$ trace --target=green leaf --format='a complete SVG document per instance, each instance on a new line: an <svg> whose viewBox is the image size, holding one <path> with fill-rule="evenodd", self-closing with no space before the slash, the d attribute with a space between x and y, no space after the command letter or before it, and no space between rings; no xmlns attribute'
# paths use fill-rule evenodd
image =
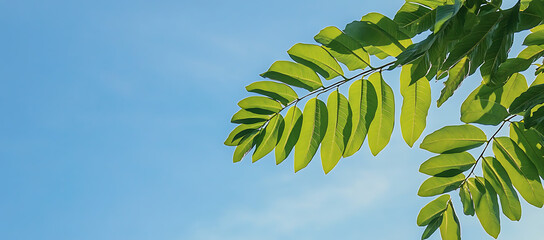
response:
<svg viewBox="0 0 544 240"><path fill-rule="evenodd" d="M311 44L307 44L297 43L292 48L287 51L291 58L297 62L309 67L315 71L328 80L338 76L343 76L343 72L340 66L334 58L323 48L319 46Z"/></svg>
<svg viewBox="0 0 544 240"><path fill-rule="evenodd" d="M434 153L452 153L461 152L475 148L485 143L487 139L484 132L477 127L466 124L468 125L448 126L444 127L426 136L420 146L420 148L427 150Z"/></svg>
<svg viewBox="0 0 544 240"><path fill-rule="evenodd" d="M544 45L544 30L539 30L541 31L537 31L530 34L526 37L523 43L523 45L529 46L532 45Z"/></svg>
<svg viewBox="0 0 544 240"><path fill-rule="evenodd" d="M293 86L303 88L309 91L312 91L318 88L323 86L319 77L312 69L301 64L287 61L277 61L273 63L269 70L261 75L263 77L279 81L287 84Z"/></svg>
<svg viewBox="0 0 544 240"><path fill-rule="evenodd" d="M453 208L453 206L451 202L450 202L447 207L446 211L443 214L442 218L442 222L440 226L440 231L442 240L459 240L461 239L460 232L460 224L458 219Z"/></svg>
<svg viewBox="0 0 544 240"><path fill-rule="evenodd" d="M299 138L301 130L302 124L302 111L298 107L294 106L289 109L285 117L285 124L284 131L281 138L276 147L275 154L276 160L276 164L279 164L285 160L290 153L297 142Z"/></svg>
<svg viewBox="0 0 544 240"><path fill-rule="evenodd" d="M344 158L350 156L357 152L361 147L367 134L368 130L377 110L378 102L377 94L375 89L371 82L365 79L361 79L354 82L349 89L349 102L352 112L352 130L350 137L343 154Z"/></svg>
<svg viewBox="0 0 544 240"><path fill-rule="evenodd" d="M510 76L515 73L524 71L528 69L531 65L536 60L544 55L544 45L533 45L526 48L520 52L516 58L507 59L505 62L500 65L498 69L496 74L494 75L495 79L491 81L498 86L505 83Z"/></svg>
<svg viewBox="0 0 544 240"><path fill-rule="evenodd" d="M401 93L403 97L403 102L401 110L400 122L402 134L405 141L411 148L417 139L418 139L425 128L426 124L426 119L431 102L431 89L428 80L424 77L420 79L414 84L410 85L411 77L410 75L403 74L404 70L401 74Z"/></svg>
<svg viewBox="0 0 544 240"><path fill-rule="evenodd" d="M282 103L284 106L291 102L297 99L298 97L297 93L293 89L287 85L280 83L269 81L259 81L251 84L246 87L247 92L252 92L267 96Z"/></svg>
<svg viewBox="0 0 544 240"><path fill-rule="evenodd" d="M394 96L391 87L384 81L380 72L371 75L369 78L370 83L375 87L377 95L378 102L375 116L370 125L368 132L368 142L371 152L375 156L388 144L394 127Z"/></svg>
<svg viewBox="0 0 544 240"><path fill-rule="evenodd" d="M284 120L281 114L277 114L269 121L267 125L260 133L261 136L258 137L256 143L256 149L252 157L252 162L255 162L265 156L269 153L275 148L277 144L280 139L284 129Z"/></svg>
<svg viewBox="0 0 544 240"><path fill-rule="evenodd" d="M355 21L347 25L344 32L356 40L362 43L363 47L372 46L391 56L398 56L411 42L410 38L399 30L398 25L390 19L378 13L370 13L362 18L362 21Z"/></svg>
<svg viewBox="0 0 544 240"><path fill-rule="evenodd" d="M462 3L460 0L456 0L453 5L446 5L440 6L436 8L436 18L433 29L436 34L446 22L456 15L461 7Z"/></svg>
<svg viewBox="0 0 544 240"><path fill-rule="evenodd" d="M487 233L492 237L497 238L500 232L500 218L499 207L497 199L497 194L491 186L485 179L481 178L471 178L466 182L469 186L470 192L472 196L474 201L475 211L478 218L482 226Z"/></svg>
<svg viewBox="0 0 544 240"><path fill-rule="evenodd" d="M465 177L462 173L451 177L432 177L423 182L418 191L418 195L422 197L426 197L433 196L448 192L459 188L461 184L465 178Z"/></svg>
<svg viewBox="0 0 544 240"><path fill-rule="evenodd" d="M460 199L462 203L463 207L463 211L465 215L475 216L474 215L474 203L472 197L471 197L469 188L467 184L463 184L460 189L459 193Z"/></svg>
<svg viewBox="0 0 544 240"><path fill-rule="evenodd" d="M510 220L515 221L519 221L521 218L521 205L519 199L510 179L506 171L496 159L492 157L486 157L482 163L482 167L485 179L490 183L493 188L497 193L501 202L502 211Z"/></svg>
<svg viewBox="0 0 544 240"><path fill-rule="evenodd" d="M435 16L436 16L436 11L428 8L416 3L412 2L406 2L396 14L394 20L399 26L407 32L410 37L414 36L429 29L433 25Z"/></svg>
<svg viewBox="0 0 544 240"><path fill-rule="evenodd" d="M531 83L530 87L532 87L536 85L543 84L544 84L544 73L539 73L536 77L534 81Z"/></svg>
<svg viewBox="0 0 544 240"><path fill-rule="evenodd" d="M346 65L350 71L358 69L363 69L369 66L370 61L368 53L364 50L361 44L349 36L345 34L339 29L335 27L327 27L322 30L314 37L315 41L320 43L325 46L326 50L331 54L339 61Z"/></svg>
<svg viewBox="0 0 544 240"><path fill-rule="evenodd" d="M316 152L326 132L328 119L327 118L327 109L325 103L316 98L311 98L306 104L303 114L303 118L301 132L298 143L295 147L294 163L295 173L304 168L305 168L312 159Z"/></svg>
<svg viewBox="0 0 544 240"><path fill-rule="evenodd" d="M446 209L450 200L450 195L446 194L437 198L426 205L421 209L418 215L417 220L417 225L420 226L425 226L431 223L431 221L440 216Z"/></svg>
<svg viewBox="0 0 544 240"><path fill-rule="evenodd" d="M480 22L475 26L471 32L460 40L451 51L448 57L442 66L442 70L447 70L454 66L466 56L470 54L477 49L480 45L485 43L489 36L492 34L495 27L500 21L500 12L496 12L485 15L485 17L480 18Z"/></svg>
<svg viewBox="0 0 544 240"><path fill-rule="evenodd" d="M526 129L522 122L515 122L510 125L510 136L513 141L527 154L527 156L535 166L541 177L544 178L544 148L542 144L541 139L536 131L532 129Z"/></svg>
<svg viewBox="0 0 544 240"><path fill-rule="evenodd" d="M259 114L242 109L235 113L231 119L232 124L233 123L250 124L262 122L266 122L270 117L270 114Z"/></svg>
<svg viewBox="0 0 544 240"><path fill-rule="evenodd" d="M256 113L261 114L269 114L276 113L282 110L282 105L278 102L272 99L267 97L255 96L250 96L240 101L238 104L241 108L247 110L247 111Z"/></svg>
<svg viewBox="0 0 544 240"><path fill-rule="evenodd" d="M253 148L255 145L255 138L258 134L259 132L258 131L254 131L249 134L242 139L240 143L236 148L233 155L233 162L235 163L241 161L243 157L247 155Z"/></svg>
<svg viewBox="0 0 544 240"><path fill-rule="evenodd" d="M419 169L420 172L428 175L435 176L451 176L456 175L465 171L471 168L476 162L473 156L467 152L460 152L462 153L441 154L437 156L433 157L422 163Z"/></svg>
<svg viewBox="0 0 544 240"><path fill-rule="evenodd" d="M251 132L256 131L264 124L262 123L255 123L253 124L242 124L238 126L230 133L228 137L225 141L224 144L228 146L236 146L240 143L243 138L244 137L251 133Z"/></svg>
<svg viewBox="0 0 544 240"><path fill-rule="evenodd" d="M442 222L442 216L440 216L435 218L427 225L427 226L422 235L422 240L427 239L439 228Z"/></svg>
<svg viewBox="0 0 544 240"><path fill-rule="evenodd" d="M544 191L537 171L535 166L528 158L521 148L518 147L516 143L507 137L496 137L492 148L495 156L500 163L505 169L512 181L512 183L526 201L531 204L538 207L542 207L544 203Z"/></svg>
<svg viewBox="0 0 544 240"><path fill-rule="evenodd" d="M515 99L528 89L527 84L526 78L522 74L518 73L515 73L510 77L506 83L502 88L502 93L500 99L500 103L501 105L506 107L510 106Z"/></svg>
<svg viewBox="0 0 544 240"><path fill-rule="evenodd" d="M544 84L539 84L541 85L536 85L531 87L523 93L513 101L509 108L509 112L512 114L523 112L528 110L539 104L544 103Z"/></svg>
<svg viewBox="0 0 544 240"><path fill-rule="evenodd" d="M330 94L327 102L328 110L328 122L327 131L322 142L321 153L322 166L325 174L329 173L336 165L342 156L350 134L351 132L351 111L348 104L348 99L339 92L339 89Z"/></svg>
<svg viewBox="0 0 544 240"><path fill-rule="evenodd" d="M452 96L455 90L459 87L461 83L468 75L470 64L468 57L465 57L455 64L456 65L449 70L449 75L448 80L444 83L445 87L442 89L440 97L437 104L439 108L448 98Z"/></svg>

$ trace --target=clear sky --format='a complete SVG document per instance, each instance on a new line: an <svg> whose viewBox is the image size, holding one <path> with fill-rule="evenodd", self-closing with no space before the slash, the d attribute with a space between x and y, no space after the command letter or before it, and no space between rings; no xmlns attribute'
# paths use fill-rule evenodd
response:
<svg viewBox="0 0 544 240"><path fill-rule="evenodd" d="M322 28L332 25L341 27L369 12L381 12L392 17L403 0L359 1L296 1L291 0L261 1L103 1L14 1L0 0L0 157L0 239L19 240L129 240L163 239L167 240L332 239L418 239L423 229L416 226L415 220L419 209L432 199L416 197L417 188L426 177L417 171L420 164L432 155L418 148L410 149L402 140L397 122L389 147L373 158L366 145L356 156L345 159L328 175L324 175L318 158L297 174L293 174L292 155L283 165L275 166L272 154L252 165L248 159L233 165L231 158L234 148L224 146L223 141L234 126L228 122L237 109L236 102L248 95L243 88L260 76L274 61L287 58L285 51L298 42L311 43L314 35ZM427 134L446 124L459 124L459 104L480 81L478 76L467 80L455 96L438 110L433 103L428 120ZM512 223L503 217L501 239L534 239L535 234L544 235L542 225L543 211L524 204L521 223ZM462 216L456 201L464 239L489 239L474 217ZM386 73L386 80L395 90L397 101L397 121L401 102L398 90L398 73ZM441 83L433 83L433 102L437 99Z"/></svg>

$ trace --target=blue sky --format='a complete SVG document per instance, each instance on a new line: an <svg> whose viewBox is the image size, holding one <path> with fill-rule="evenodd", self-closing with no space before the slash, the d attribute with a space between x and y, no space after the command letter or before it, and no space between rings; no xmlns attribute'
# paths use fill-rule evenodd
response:
<svg viewBox="0 0 544 240"><path fill-rule="evenodd" d="M57 240L124 239L212 240L223 239L417 239L423 230L414 224L418 210L431 199L416 197L418 186L426 178L416 170L431 154L408 146L402 141L398 122L389 146L376 157L372 157L366 145L355 156L345 159L328 175L323 174L317 158L298 174L293 174L292 155L283 165L275 166L273 156L268 156L253 165L246 159L242 163L231 164L232 149L222 144L233 125L228 122L237 109L236 102L248 95L244 89L276 60L287 59L285 51L298 42L311 43L314 35L325 26L343 26L369 12L381 12L391 17L404 1L398 0L366 1L244 1L51 1L0 1L0 55L0 165L0 239L53 239ZM477 76L467 80L453 98L439 109L432 105L425 135L446 124L459 124L458 105L480 81ZM531 239L544 231L539 225L544 216L541 210L525 205L521 223L512 223L503 217L501 239ZM460 216L465 239L489 239L475 218ZM387 73L386 79L395 90L397 98L397 120L401 102L398 92L398 73ZM433 83L433 100L437 99L441 83Z"/></svg>

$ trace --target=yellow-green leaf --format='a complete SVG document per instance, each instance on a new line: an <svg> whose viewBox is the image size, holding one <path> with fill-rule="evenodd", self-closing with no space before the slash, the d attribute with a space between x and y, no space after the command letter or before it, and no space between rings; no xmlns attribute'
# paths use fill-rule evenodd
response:
<svg viewBox="0 0 544 240"><path fill-rule="evenodd" d="M256 144L256 149L252 157L252 161L255 162L265 156L269 153L275 148L277 144L280 139L284 129L284 120L281 114L276 114L268 123L264 129L260 131L260 136L256 138L258 140L254 143Z"/></svg>
<svg viewBox="0 0 544 240"><path fill-rule="evenodd" d="M276 113L282 110L282 107L280 103L272 99L267 97L255 96L250 96L240 101L238 104L241 108L246 110L252 112L260 114L269 114Z"/></svg>
<svg viewBox="0 0 544 240"><path fill-rule="evenodd" d="M321 157L323 169L326 174L334 168L342 156L348 139L351 132L351 111L348 104L348 99L337 90L330 94L327 102L328 110L328 122L327 131L322 142L321 153Z"/></svg>
<svg viewBox="0 0 544 240"><path fill-rule="evenodd" d="M478 218L482 226L487 233L492 237L497 238L500 232L500 219L499 206L496 193L489 183L488 183L482 178L470 178L467 182L472 196L474 201L475 211Z"/></svg>
<svg viewBox="0 0 544 240"><path fill-rule="evenodd" d="M343 74L343 72L340 66L332 56L323 48L319 46L311 44L307 44L297 43L292 48L287 51L291 58L297 62L309 67L322 76L328 80Z"/></svg>
<svg viewBox="0 0 544 240"><path fill-rule="evenodd" d="M422 163L419 169L420 172L426 174L433 176L451 176L456 175L465 171L471 168L476 162L473 156L467 152L460 152L462 153L441 154L437 156L433 157Z"/></svg>
<svg viewBox="0 0 544 240"><path fill-rule="evenodd" d="M418 80L413 84L409 85L412 80L410 72L405 70L404 66L401 72L401 93L403 97L403 102L401 110L400 123L402 135L406 143L411 147L420 136L426 125L426 119L431 102L431 89L428 80L424 77Z"/></svg>
<svg viewBox="0 0 544 240"><path fill-rule="evenodd" d="M254 140L256 136L257 136L259 132L255 131L250 133L250 134L243 138L239 145L236 148L233 155L233 162L235 163L241 161L243 157L247 155L253 148L255 146L255 142Z"/></svg>
<svg viewBox="0 0 544 240"><path fill-rule="evenodd" d="M242 109L235 113L231 119L232 124L233 123L250 124L262 122L266 122L270 117L270 114L259 114Z"/></svg>
<svg viewBox="0 0 544 240"><path fill-rule="evenodd" d="M366 136L371 123L375 115L378 104L378 100L376 90L370 81L363 79L354 82L349 89L349 104L352 111L352 131L344 152L342 156L347 157L352 155L358 151L362 145Z"/></svg>
<svg viewBox="0 0 544 240"><path fill-rule="evenodd" d="M466 124L467 125L447 126L442 128L426 136L420 146L420 148L427 150L434 153L450 153L461 152L475 148L484 144L487 140L484 132L478 128L474 126Z"/></svg>
<svg viewBox="0 0 544 240"><path fill-rule="evenodd" d="M330 53L340 62L346 65L350 71L358 69L363 69L369 66L370 61L368 53L364 50L361 44L349 36L345 34L339 29L335 27L327 27L322 30L314 37L315 41L321 43L326 49Z"/></svg>
<svg viewBox="0 0 544 240"><path fill-rule="evenodd" d="M442 218L442 222L440 226L440 231L442 240L460 240L460 224L458 219L453 208L453 206L451 202L448 203L446 211L443 214Z"/></svg>
<svg viewBox="0 0 544 240"><path fill-rule="evenodd" d="M298 143L295 147L294 162L295 173L306 167L315 154L326 132L328 119L327 118L327 109L325 103L316 98L311 98L306 104L303 114L303 118L301 132Z"/></svg>
<svg viewBox="0 0 544 240"><path fill-rule="evenodd" d="M369 80L375 88L376 90L378 102L375 116L371 123L368 133L368 143L371 151L374 156L378 154L389 142L394 126L394 96L391 87L384 81L380 72L372 74L369 78Z"/></svg>
<svg viewBox="0 0 544 240"><path fill-rule="evenodd" d="M450 195L446 194L441 196L430 202L421 209L418 215L417 220L417 225L420 226L424 226L428 225L431 221L438 217L446 210L448 203L451 200Z"/></svg>
<svg viewBox="0 0 544 240"><path fill-rule="evenodd" d="M465 215L475 216L474 215L474 203L472 197L471 197L469 188L467 184L463 184L459 190L460 190L459 193L460 199L462 203L463 207L463 211Z"/></svg>
<svg viewBox="0 0 544 240"><path fill-rule="evenodd" d="M462 173L451 177L432 177L423 182L418 191L418 195L424 197L434 196L454 190L459 188L465 177Z"/></svg>
<svg viewBox="0 0 544 240"><path fill-rule="evenodd" d="M271 81L258 81L246 86L246 89L248 92L252 92L267 96L282 103L284 106L291 102L297 99L298 97L297 93L289 86L284 84Z"/></svg>
<svg viewBox="0 0 544 240"><path fill-rule="evenodd" d="M268 69L270 70L260 75L263 77L279 81L287 84L293 86L303 88L309 91L312 91L318 88L323 86L320 78L312 69L301 64L287 61L277 61Z"/></svg>
<svg viewBox="0 0 544 240"><path fill-rule="evenodd" d="M225 140L224 144L228 146L237 146L245 136L254 131L255 131L263 125L263 123L256 123L252 124L242 124L238 126L231 132L226 140Z"/></svg>
<svg viewBox="0 0 544 240"><path fill-rule="evenodd" d="M275 154L276 160L276 164L279 164L285 160L290 153L297 142L299 138L301 130L302 122L302 111L296 106L292 106L288 111L285 117L285 125L284 132L281 138L276 147Z"/></svg>
<svg viewBox="0 0 544 240"><path fill-rule="evenodd" d="M510 220L515 221L519 221L521 217L521 205L519 199L510 179L506 171L496 159L492 157L485 157L482 166L484 177L491 185L498 195L501 203L501 207L503 212Z"/></svg>
<svg viewBox="0 0 544 240"><path fill-rule="evenodd" d="M527 154L527 156L535 166L541 177L544 178L544 147L542 144L541 139L537 132L530 128L527 130L522 122L515 122L510 125L510 136L513 141Z"/></svg>

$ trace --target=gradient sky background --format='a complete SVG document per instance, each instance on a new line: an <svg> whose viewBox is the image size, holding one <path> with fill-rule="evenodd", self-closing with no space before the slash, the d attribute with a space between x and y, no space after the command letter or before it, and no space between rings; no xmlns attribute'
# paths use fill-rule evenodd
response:
<svg viewBox="0 0 544 240"><path fill-rule="evenodd" d="M343 160L329 175L324 175L318 158L297 174L293 174L292 155L283 165L275 166L272 154L252 165L247 159L237 165L230 162L234 148L224 146L223 141L234 125L229 122L239 100L248 95L243 87L256 80L274 61L287 58L285 51L298 42L312 43L314 34L329 25L341 27L369 12L380 12L392 17L403 0L359 1L200 1L12 1L0 0L0 111L0 239L29 240L164 239L168 240L325 239L419 239L423 229L416 226L415 220L420 208L432 199L416 197L417 188L426 177L417 171L420 164L432 155L418 148L410 149L401 138L398 121L389 147L373 158L366 144L357 155ZM512 223L503 217L501 239L533 239L544 234L544 211L524 204L521 223ZM424 136L446 124L459 124L459 104L480 81L478 74L468 79L454 97L439 109L433 103ZM475 218L463 216L456 200L464 239L489 239ZM401 103L397 72L384 75L397 96L397 121ZM437 99L441 83L433 83L433 102Z"/></svg>

